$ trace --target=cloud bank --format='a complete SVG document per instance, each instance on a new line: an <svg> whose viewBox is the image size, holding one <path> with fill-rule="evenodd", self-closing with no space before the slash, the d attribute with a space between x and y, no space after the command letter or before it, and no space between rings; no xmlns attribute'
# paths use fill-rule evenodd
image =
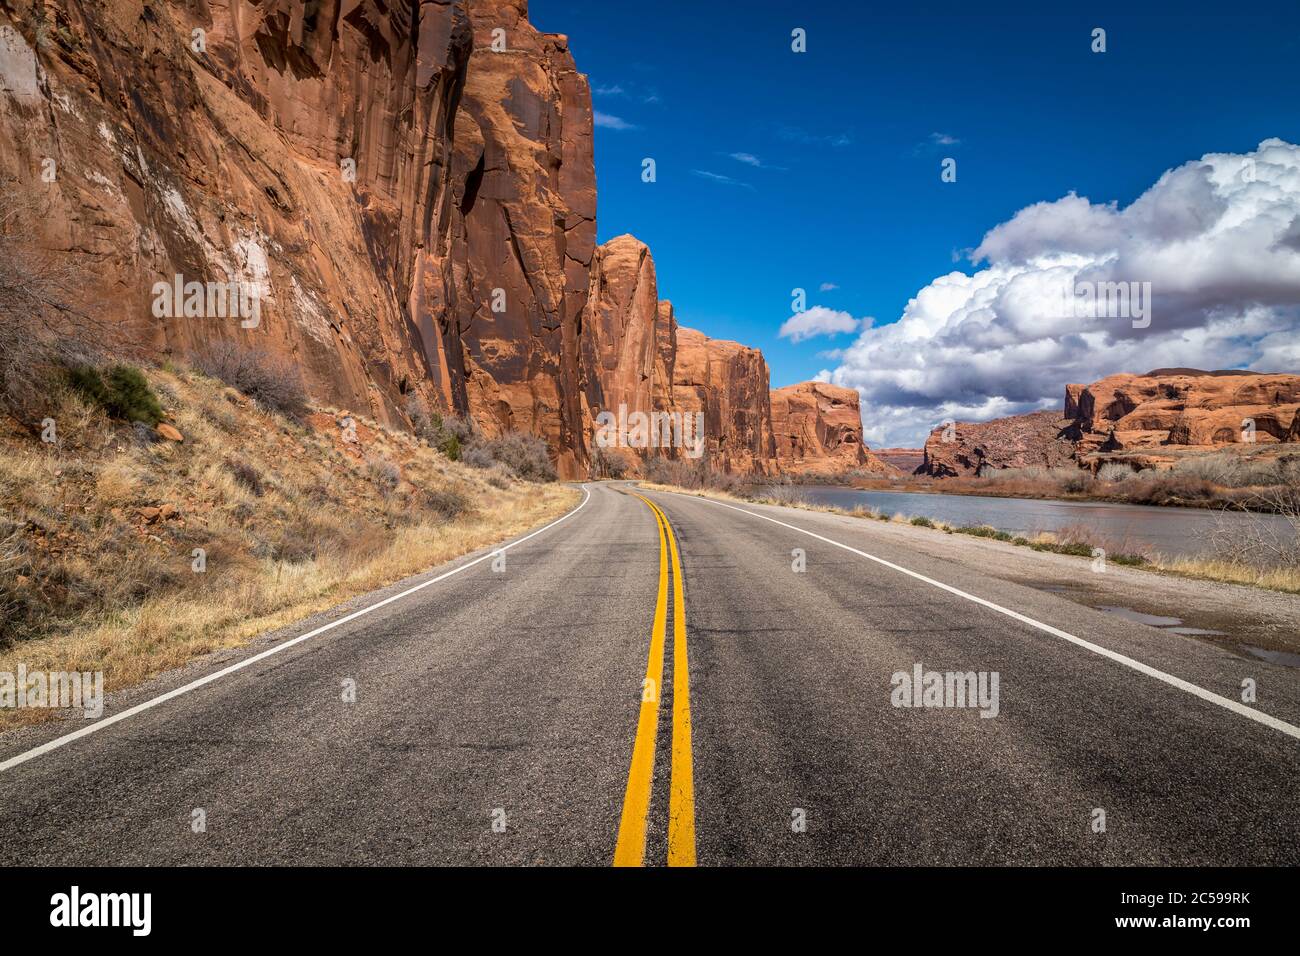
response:
<svg viewBox="0 0 1300 956"><path fill-rule="evenodd" d="M1262 371L1300 371L1300 147L1271 138L1249 154L1211 154L1168 171L1131 205L1098 204L1072 193L1058 200L1031 205L989 231L970 256L978 271L943 274L914 295L897 322L867 328L821 378L861 392L866 440L876 445L919 446L932 426L949 419L977 421L1061 405L1065 383L1092 381L1115 372L1143 372L1155 367L1245 368ZM1151 284L1148 327L1102 309L1079 309L1072 298L1081 288L1114 282Z"/></svg>

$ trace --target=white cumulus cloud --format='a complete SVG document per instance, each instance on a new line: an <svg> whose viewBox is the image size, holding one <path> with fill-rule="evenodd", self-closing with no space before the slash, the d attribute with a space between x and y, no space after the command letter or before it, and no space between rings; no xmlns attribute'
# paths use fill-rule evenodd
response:
<svg viewBox="0 0 1300 956"><path fill-rule="evenodd" d="M814 306L803 311L794 314L782 324L779 330L779 337L790 339L794 344L816 336L837 334L857 331L865 321L855 318L847 312L837 311L821 306ZM871 324L869 318L865 324Z"/></svg>
<svg viewBox="0 0 1300 956"><path fill-rule="evenodd" d="M834 383L857 388L862 396L864 425L876 441L899 446L921 445L930 428L948 419L978 421L1061 405L1065 383L1089 382L1116 372L1144 372L1156 367L1242 368L1300 372L1300 147L1272 138L1248 154L1213 153L1170 170L1127 208L1074 195L1030 206L988 232L970 257L979 268L972 276L957 271L938 277L912 297L898 322L865 328L829 375ZM1123 311L1078 308L1079 289L1123 282L1150 289L1148 325Z"/></svg>

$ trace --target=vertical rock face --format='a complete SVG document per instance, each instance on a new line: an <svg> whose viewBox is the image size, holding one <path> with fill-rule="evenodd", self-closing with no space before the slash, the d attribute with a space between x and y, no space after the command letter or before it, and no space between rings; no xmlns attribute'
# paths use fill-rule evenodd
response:
<svg viewBox="0 0 1300 956"><path fill-rule="evenodd" d="M665 367L665 360L671 364L675 350L675 327L669 303L666 317L661 313L654 262L646 245L628 234L610 240L596 249L592 266L588 302L583 331L584 360L589 370L588 401L591 411L625 407L629 413L666 409L671 405L671 374Z"/></svg>
<svg viewBox="0 0 1300 956"><path fill-rule="evenodd" d="M594 250L596 205L590 96L586 78L577 72L565 36L538 33L527 20L524 0L468 0L475 43L455 124L452 164L453 191L448 232L425 266L414 310L438 384L454 409L468 412L488 435L516 429L544 437L550 445L563 478L585 475L587 414L584 408L580 332Z"/></svg>
<svg viewBox="0 0 1300 956"><path fill-rule="evenodd" d="M369 410L380 421L398 421L404 392L431 391L424 345L408 311L408 295L432 227L447 215L451 126L472 38L463 4L269 0L211 0L207 3L57 0L37 6L0 2L5 92L0 93L0 177L39 206L34 241L73 257L84 280L71 296L147 354L185 356L218 339L235 339L293 361L317 399ZM256 292L260 309L256 327L242 327L240 315L157 315L155 283L173 283L178 275L185 282L237 283Z"/></svg>
<svg viewBox="0 0 1300 956"><path fill-rule="evenodd" d="M761 352L734 342L710 339L698 331L678 326L673 384L674 409L685 414L702 413L704 417L705 459L713 468L730 472L768 474L776 472L776 449L773 433L768 369Z"/></svg>
<svg viewBox="0 0 1300 956"><path fill-rule="evenodd" d="M217 342L232 339L293 363L315 400L365 411L385 424L401 424L411 395L469 417L489 436L516 429L545 438L564 478L586 475L596 413L604 409L703 415L706 458L715 469L768 474L778 469L766 364L759 351L678 327L672 303L659 300L654 263L645 245L624 235L595 250L596 201L590 92L561 35L540 33L528 22L526 0L46 0L40 4L0 0L0 176L7 190L33 200L26 226L34 241L67 257L82 280L71 297L145 357L190 359ZM157 288L237 283L257 297L257 320L206 304L187 315L181 303L160 311ZM797 427L805 462L819 448L848 461L849 411Z"/></svg>
<svg viewBox="0 0 1300 956"><path fill-rule="evenodd" d="M855 469L889 473L894 470L870 454L864 445L859 396L857 390L820 382L805 382L771 391L772 420L778 465L783 472L829 474Z"/></svg>
<svg viewBox="0 0 1300 956"><path fill-rule="evenodd" d="M595 250L584 328L584 364L589 369L587 400L591 414L604 409L616 414L663 412L683 416L700 414L703 425L703 457L714 468L743 473L769 473L776 469L767 366L760 352L735 343L709 339L697 331L678 327L671 302L659 300L654 260L647 246L628 234L609 241ZM682 447L622 454L634 468L649 454L678 459L688 456Z"/></svg>

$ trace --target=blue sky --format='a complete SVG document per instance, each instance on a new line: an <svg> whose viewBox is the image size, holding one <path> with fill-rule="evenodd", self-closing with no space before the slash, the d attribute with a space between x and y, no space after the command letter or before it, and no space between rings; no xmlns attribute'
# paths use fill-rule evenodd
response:
<svg viewBox="0 0 1300 956"><path fill-rule="evenodd" d="M852 344L852 333L793 343L778 336L796 286L807 290L809 303L887 324L898 321L910 298L944 272L976 270L962 255L980 244L986 232L1032 203L1059 199L1072 190L1096 203L1130 204L1168 170L1212 152L1248 153L1270 136L1300 143L1296 66L1300 59L1300 4L1145 5L1145 16L1095 4L1072 5L1080 12L1018 14L1012 6L928 5L926 14L889 12L894 5L820 2L599 2L531 0L529 17L539 29L568 34L578 67L590 77L595 108L604 118L596 133L600 240L629 231L651 245L663 297L674 300L681 323L764 349L775 387L807 379L838 360L818 353ZM957 182L942 183L939 164L947 156L957 160ZM1094 26L1108 31L1104 55L1089 50ZM806 29L808 52L791 52L791 30ZM640 181L644 157L657 161L657 183Z"/></svg>

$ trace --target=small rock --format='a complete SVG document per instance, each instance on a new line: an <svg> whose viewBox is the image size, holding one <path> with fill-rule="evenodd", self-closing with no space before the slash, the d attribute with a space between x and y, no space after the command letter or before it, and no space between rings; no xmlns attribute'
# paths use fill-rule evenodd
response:
<svg viewBox="0 0 1300 956"><path fill-rule="evenodd" d="M138 514L148 523L152 523L158 520L161 514L161 509L156 507L146 507L138 509Z"/></svg>
<svg viewBox="0 0 1300 956"><path fill-rule="evenodd" d="M161 519L168 520L175 518L180 514L179 509L173 504L169 503L165 503L158 509Z"/></svg>
<svg viewBox="0 0 1300 956"><path fill-rule="evenodd" d="M180 431L173 426L164 422L156 425L156 432L163 438L170 441L179 442L184 442L184 437Z"/></svg>

